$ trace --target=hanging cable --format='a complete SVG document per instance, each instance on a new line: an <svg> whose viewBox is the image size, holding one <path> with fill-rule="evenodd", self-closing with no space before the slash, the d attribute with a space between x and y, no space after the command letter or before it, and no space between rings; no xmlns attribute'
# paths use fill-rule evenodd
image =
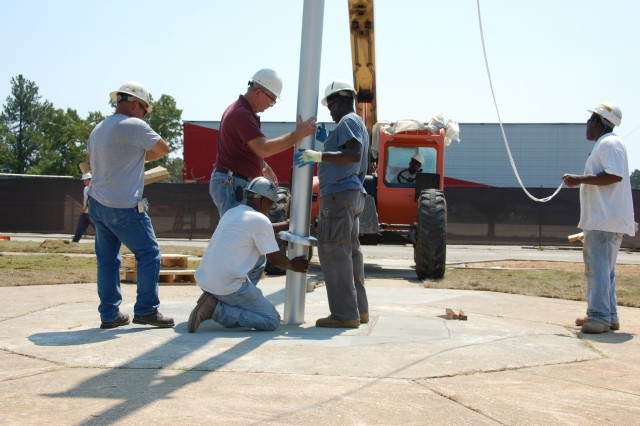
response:
<svg viewBox="0 0 640 426"><path fill-rule="evenodd" d="M480 0L477 0L477 4L478 16L480 32L485 64L492 96L498 118L501 131L512 169L521 187L528 197L534 201L539 202L548 202L562 189L563 183L561 183L557 190L550 196L540 199L535 197L527 191L518 173L506 136L497 103L491 77L486 51L480 9Z"/></svg>
<svg viewBox="0 0 640 426"><path fill-rule="evenodd" d="M622 137L624 139L625 139L632 134L639 130L640 130L640 127L638 127L636 128Z"/></svg>

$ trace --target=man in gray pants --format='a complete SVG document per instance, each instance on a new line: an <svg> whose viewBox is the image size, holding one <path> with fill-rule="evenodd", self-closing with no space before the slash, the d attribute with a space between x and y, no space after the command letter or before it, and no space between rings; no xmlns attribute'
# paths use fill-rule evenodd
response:
<svg viewBox="0 0 640 426"><path fill-rule="evenodd" d="M331 315L325 318L317 319L316 327L358 328L360 324L369 322L369 308L364 282L364 269L363 258L358 238L359 232L359 217L364 209L366 192L363 185L368 163L369 134L364 123L354 110L354 102L356 91L350 83L336 80L326 88L322 104L327 106L333 119L339 125L328 135L323 151L301 150L295 155L295 161L299 168L309 164L319 163L318 174L320 185L320 213L318 221L318 255L324 276Z"/></svg>

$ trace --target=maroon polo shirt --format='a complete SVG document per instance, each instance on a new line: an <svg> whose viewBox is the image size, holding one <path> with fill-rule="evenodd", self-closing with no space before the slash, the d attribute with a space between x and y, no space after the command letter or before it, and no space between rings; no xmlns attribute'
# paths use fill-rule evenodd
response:
<svg viewBox="0 0 640 426"><path fill-rule="evenodd" d="M264 163L263 158L255 154L247 144L248 141L264 136L260 128L260 118L252 110L247 100L241 95L238 100L231 104L224 112L220 126L218 138L218 149L215 167L230 169L235 173L251 179L261 176Z"/></svg>

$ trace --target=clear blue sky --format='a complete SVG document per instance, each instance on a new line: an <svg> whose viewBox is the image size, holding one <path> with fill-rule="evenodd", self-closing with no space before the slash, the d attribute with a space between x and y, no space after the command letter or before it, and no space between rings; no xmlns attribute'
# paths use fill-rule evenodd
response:
<svg viewBox="0 0 640 426"><path fill-rule="evenodd" d="M3 58L0 68L0 100L4 106L10 91L10 79L21 74L39 86L41 96L59 108L74 108L84 118L90 110L111 114L107 94L129 79L144 83L156 98L165 93L175 98L184 120L219 120L225 107L246 89L246 82L256 70L265 67L276 69L284 79L283 100L262 114L263 121L295 121L296 112L303 0L194 0L162 2L143 0L79 1L20 0L3 2L0 35L3 42ZM490 69L503 122L587 122L587 108L606 100L620 104L624 120L617 133L625 137L631 170L640 169L640 2L636 0L482 0L480 4ZM482 52L476 0L377 0L375 6L378 118L391 121L408 118L426 121L440 113L461 123L498 122L491 95ZM326 0L319 92L335 77L351 78L347 0ZM318 106L319 121L331 121L326 108ZM528 160L516 158L516 164Z"/></svg>

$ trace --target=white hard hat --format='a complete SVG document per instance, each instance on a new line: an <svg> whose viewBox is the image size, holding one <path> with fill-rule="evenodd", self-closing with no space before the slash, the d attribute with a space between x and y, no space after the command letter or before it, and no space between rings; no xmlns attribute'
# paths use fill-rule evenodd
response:
<svg viewBox="0 0 640 426"><path fill-rule="evenodd" d="M245 192L253 193L269 199L274 202L277 202L278 198L277 193L277 188L275 184L270 180L264 177L257 177L250 182L245 189Z"/></svg>
<svg viewBox="0 0 640 426"><path fill-rule="evenodd" d="M586 111L594 113L605 119L611 123L615 126L619 126L621 123L622 115L621 110L618 106L614 104L609 102L605 102L600 104L594 108Z"/></svg>
<svg viewBox="0 0 640 426"><path fill-rule="evenodd" d="M322 105L328 106L327 99L330 96L336 93L340 93L342 95L347 95L347 93L342 94L341 92L352 92L354 98L356 94L356 91L351 83L343 80L335 80L326 87L325 92L325 97L321 101Z"/></svg>
<svg viewBox="0 0 640 426"><path fill-rule="evenodd" d="M424 164L424 157L419 153L415 153L411 158L415 160L421 164L421 165Z"/></svg>
<svg viewBox="0 0 640 426"><path fill-rule="evenodd" d="M283 87L283 83L277 72L271 69L266 68L260 70L255 73L250 81L250 83L254 82L265 88L270 91L279 99L281 96L281 92Z"/></svg>
<svg viewBox="0 0 640 426"><path fill-rule="evenodd" d="M140 83L133 81L125 83L116 91L110 92L110 97L112 102L117 103L119 99L118 98L118 94L125 94L130 95L146 103L147 107L147 113L151 113L153 109L149 93L145 87Z"/></svg>
<svg viewBox="0 0 640 426"><path fill-rule="evenodd" d="M92 174L89 172L82 174L81 180L90 179L92 178Z"/></svg>

